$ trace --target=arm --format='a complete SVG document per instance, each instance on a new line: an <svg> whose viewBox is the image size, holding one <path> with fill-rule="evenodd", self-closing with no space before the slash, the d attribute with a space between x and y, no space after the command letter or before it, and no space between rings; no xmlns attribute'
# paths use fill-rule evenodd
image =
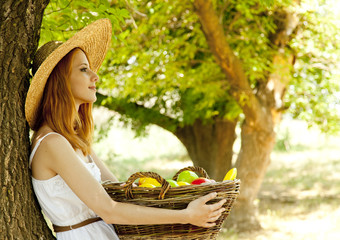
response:
<svg viewBox="0 0 340 240"><path fill-rule="evenodd" d="M83 202L106 222L116 224L161 224L184 223L189 223L200 226L209 227L216 225L213 223L219 217L224 210L222 206L225 200L219 202L212 205L206 205L205 203L216 196L216 194L210 194L200 198L190 203L186 209L182 210L173 210L147 207L113 201L102 186L92 176L83 163L81 163L71 145L63 137L56 135L50 135L41 143L40 150L46 160L46 167L60 175L72 190Z"/></svg>
<svg viewBox="0 0 340 240"><path fill-rule="evenodd" d="M91 148L91 155L96 165L97 165L101 172L101 180L104 181L109 180L114 182L118 182L118 180L116 176L110 171L103 161L102 162Z"/></svg>
<svg viewBox="0 0 340 240"><path fill-rule="evenodd" d="M212 205L206 205L205 203L212 199L216 197L216 193L211 193L196 200L191 202L186 209L180 210L174 210L157 208L153 208L140 206L117 202L115 207L120 210L123 215L118 215L123 218L121 218L120 224L169 224L178 223L185 224L189 223L195 225L205 227L211 227L215 225L213 222L217 220L225 209L220 207L226 202L222 199L221 201ZM132 216L132 218L127 221L126 216Z"/></svg>

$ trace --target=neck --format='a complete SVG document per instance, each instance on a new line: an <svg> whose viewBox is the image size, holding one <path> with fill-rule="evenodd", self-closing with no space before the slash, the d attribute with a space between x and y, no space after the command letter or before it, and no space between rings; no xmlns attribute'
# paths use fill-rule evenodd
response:
<svg viewBox="0 0 340 240"><path fill-rule="evenodd" d="M45 121L40 128L39 130L53 131L53 130Z"/></svg>
<svg viewBox="0 0 340 240"><path fill-rule="evenodd" d="M76 106L76 111L78 112L80 107L80 106L81 105L76 103L75 108Z"/></svg>

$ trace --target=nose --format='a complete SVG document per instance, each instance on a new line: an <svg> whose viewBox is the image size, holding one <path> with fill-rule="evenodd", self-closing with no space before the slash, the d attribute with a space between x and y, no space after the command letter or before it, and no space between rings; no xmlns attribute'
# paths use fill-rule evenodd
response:
<svg viewBox="0 0 340 240"><path fill-rule="evenodd" d="M99 80L99 76L94 72L91 70L92 74L91 79L91 81L96 82Z"/></svg>

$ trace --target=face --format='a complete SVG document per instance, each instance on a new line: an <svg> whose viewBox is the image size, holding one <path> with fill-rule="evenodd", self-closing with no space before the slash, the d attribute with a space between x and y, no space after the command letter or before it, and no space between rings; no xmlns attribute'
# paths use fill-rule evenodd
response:
<svg viewBox="0 0 340 240"><path fill-rule="evenodd" d="M87 58L84 52L80 49L76 49L73 57L73 61L71 65L71 70L70 79L71 90L74 97L77 108L78 109L81 104L86 103L92 103L96 101L96 87L95 85L98 80L98 75L89 68L89 63Z"/></svg>

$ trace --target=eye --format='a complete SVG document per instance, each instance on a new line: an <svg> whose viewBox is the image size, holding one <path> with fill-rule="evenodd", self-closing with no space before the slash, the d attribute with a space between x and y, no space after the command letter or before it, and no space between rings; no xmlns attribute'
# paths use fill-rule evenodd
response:
<svg viewBox="0 0 340 240"><path fill-rule="evenodd" d="M80 71L83 72L87 72L87 68L85 67L86 68L81 68Z"/></svg>

